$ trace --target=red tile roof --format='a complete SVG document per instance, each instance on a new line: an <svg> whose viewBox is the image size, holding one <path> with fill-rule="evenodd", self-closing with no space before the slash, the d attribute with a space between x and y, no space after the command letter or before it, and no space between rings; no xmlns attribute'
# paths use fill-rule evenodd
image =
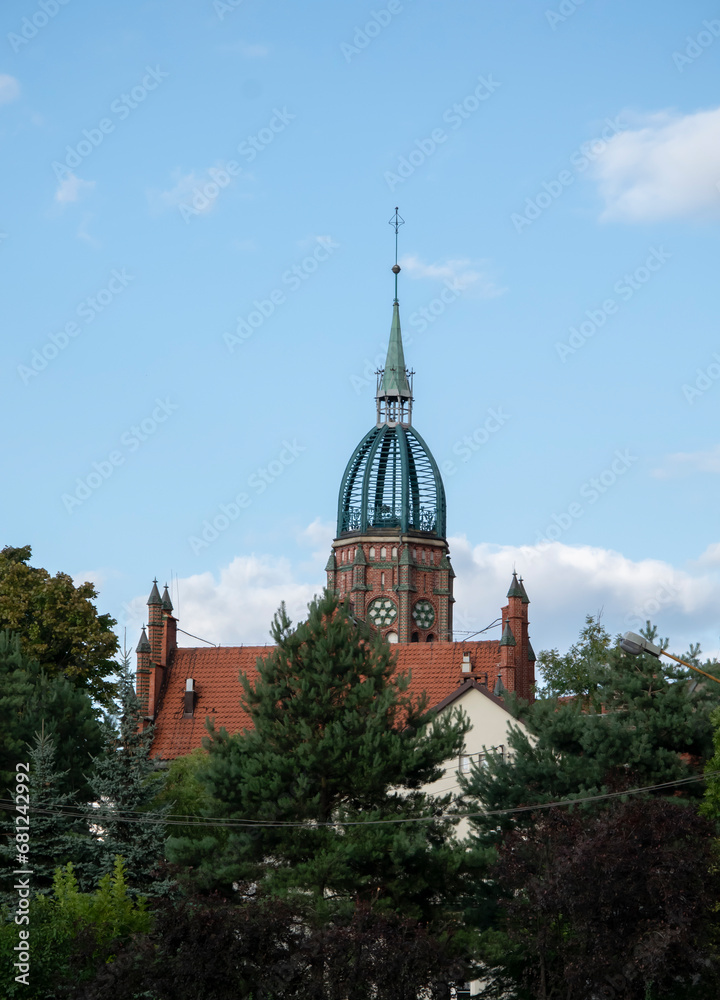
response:
<svg viewBox="0 0 720 1000"><path fill-rule="evenodd" d="M252 681L257 677L256 658L268 655L273 646L244 646L242 647L178 648L173 653L157 716L152 753L164 759L173 759L201 746L203 736L207 735L205 717L213 718L217 730L224 726L231 735L251 726L251 720L240 704L242 690L238 677L242 670ZM486 673L489 690L494 687L499 659L499 645L497 641L398 644L398 670L411 672L410 691L416 694L427 692L430 706L436 706L454 692L471 676L484 682ZM194 678L197 697L195 712L193 718L183 718L185 685L187 678ZM462 672L463 656L470 653L472 676Z"/></svg>

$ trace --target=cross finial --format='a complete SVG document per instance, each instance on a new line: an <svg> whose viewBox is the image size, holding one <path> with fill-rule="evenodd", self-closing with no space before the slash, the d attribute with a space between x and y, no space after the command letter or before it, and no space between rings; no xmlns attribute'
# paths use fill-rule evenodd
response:
<svg viewBox="0 0 720 1000"><path fill-rule="evenodd" d="M405 223L405 221L399 214L399 209L396 205L395 211L395 215L389 220L389 224L394 227L395 235L395 263L392 269L395 276L395 301L398 302L397 283L397 276L401 269L398 263L398 237L399 227Z"/></svg>

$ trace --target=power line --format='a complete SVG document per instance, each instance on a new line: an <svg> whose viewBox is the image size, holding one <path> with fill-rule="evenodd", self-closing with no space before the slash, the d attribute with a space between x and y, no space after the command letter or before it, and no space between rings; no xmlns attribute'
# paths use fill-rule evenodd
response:
<svg viewBox="0 0 720 1000"><path fill-rule="evenodd" d="M141 822L168 825L256 829L273 828L345 828L366 825L396 825L405 823L432 822L438 818L435 814L413 817L390 819L343 821L270 821L246 819L226 819L222 817L208 817L201 819L195 816L171 815L165 816L135 811L116 812L110 809L100 807L92 813L71 807L48 809L37 806L28 806L29 810L39 815L60 817L92 819L93 824L102 825L102 821L127 822ZM533 804L504 809L484 810L476 812L444 814L444 818L460 820L492 816L511 815L596 801L682 786L705 780L707 775L719 775L720 771L710 771L705 774L658 784L619 791ZM10 812L15 810L15 803L8 799L0 799L0 809Z"/></svg>

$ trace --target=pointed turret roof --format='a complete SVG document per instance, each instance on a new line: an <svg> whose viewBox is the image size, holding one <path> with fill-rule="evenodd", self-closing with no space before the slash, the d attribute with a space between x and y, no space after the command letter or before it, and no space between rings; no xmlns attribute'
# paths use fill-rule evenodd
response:
<svg viewBox="0 0 720 1000"><path fill-rule="evenodd" d="M528 648L528 661L532 662L536 662L536 656L532 646L528 638L527 646Z"/></svg>
<svg viewBox="0 0 720 1000"><path fill-rule="evenodd" d="M164 591L162 597L162 603L163 609L172 612L173 608L168 589L168 585L165 583Z"/></svg>
<svg viewBox="0 0 720 1000"><path fill-rule="evenodd" d="M361 546L357 546L353 562L354 565L367 565L367 561L365 557L363 547Z"/></svg>
<svg viewBox="0 0 720 1000"><path fill-rule="evenodd" d="M502 697L506 692L506 688L501 679L500 675L498 675L495 687L493 693L497 697Z"/></svg>
<svg viewBox="0 0 720 1000"><path fill-rule="evenodd" d="M332 549L325 568L326 572L331 572L335 571L337 567L335 553Z"/></svg>
<svg viewBox="0 0 720 1000"><path fill-rule="evenodd" d="M522 604L529 604L530 602L529 598L526 591L524 587L523 579L521 576L519 580L519 585L522 591Z"/></svg>
<svg viewBox="0 0 720 1000"><path fill-rule="evenodd" d="M151 648L146 632L144 625L138 645L136 648L136 652L139 653L151 652Z"/></svg>
<svg viewBox="0 0 720 1000"><path fill-rule="evenodd" d="M157 579L155 579L153 585L150 595L146 604L151 605L162 604L162 600L157 586Z"/></svg>
<svg viewBox="0 0 720 1000"><path fill-rule="evenodd" d="M516 641L514 636L510 627L509 621L507 621L505 625L499 645L502 646L516 646Z"/></svg>
<svg viewBox="0 0 720 1000"><path fill-rule="evenodd" d="M398 299L393 302L393 314L387 355L383 374L377 396L404 396L408 398L412 395L408 381L402 341Z"/></svg>
<svg viewBox="0 0 720 1000"><path fill-rule="evenodd" d="M523 598L524 590L518 580L516 572L514 570L511 585L506 596L509 598L512 597L518 597Z"/></svg>

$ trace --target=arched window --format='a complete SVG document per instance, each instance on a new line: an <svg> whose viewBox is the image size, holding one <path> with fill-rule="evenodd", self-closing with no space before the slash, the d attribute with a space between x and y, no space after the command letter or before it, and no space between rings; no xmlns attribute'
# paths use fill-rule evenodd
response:
<svg viewBox="0 0 720 1000"><path fill-rule="evenodd" d="M435 637L434 636L433 634L428 634L426 641L429 642L434 642Z"/></svg>
<svg viewBox="0 0 720 1000"><path fill-rule="evenodd" d="M389 643L398 643L398 636L396 632L392 631L386 634L386 638Z"/></svg>
<svg viewBox="0 0 720 1000"><path fill-rule="evenodd" d="M397 547L393 547L392 550L392 559L396 559L398 555L398 551Z"/></svg>
<svg viewBox="0 0 720 1000"><path fill-rule="evenodd" d="M369 552L370 559L374 559L375 557L376 551L374 546L371 546Z"/></svg>
<svg viewBox="0 0 720 1000"><path fill-rule="evenodd" d="M381 589L383 589L384 591L385 585L385 573L381 571L380 577L381 575Z"/></svg>
<svg viewBox="0 0 720 1000"><path fill-rule="evenodd" d="M417 632L413 632L411 638L411 642L419 642L419 636Z"/></svg>
<svg viewBox="0 0 720 1000"><path fill-rule="evenodd" d="M387 554L387 550L386 547L382 547L381 550L381 559L386 559Z"/></svg>

